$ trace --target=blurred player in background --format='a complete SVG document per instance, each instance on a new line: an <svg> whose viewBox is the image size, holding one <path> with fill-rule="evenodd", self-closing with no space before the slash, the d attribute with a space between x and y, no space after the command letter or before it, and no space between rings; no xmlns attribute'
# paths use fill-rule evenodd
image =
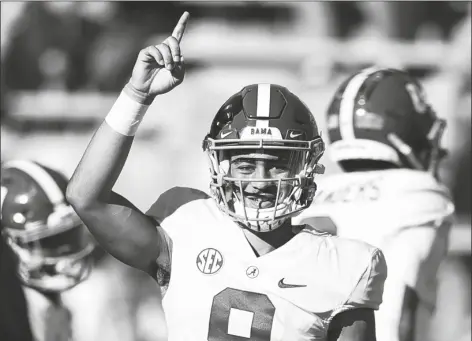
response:
<svg viewBox="0 0 472 341"><path fill-rule="evenodd" d="M308 340L375 340L374 310L380 306L386 273L385 259L380 251L362 242L337 238L304 226L292 226L290 218L310 205L315 192L314 173L322 173L323 167L318 163L324 151L324 145L313 116L299 98L283 87L271 84L248 85L227 100L216 115L202 146L209 156L211 175L211 197L195 189L175 187L161 195L146 215L112 189L126 161L137 129L146 111L155 98L172 90L183 81L185 71L180 45L189 13L184 13L171 36L159 45L147 47L139 53L131 78L103 123L93 137L68 186L67 197L100 244L114 257L150 275L161 286L169 340ZM162 112L163 118L171 112Z"/></svg>
<svg viewBox="0 0 472 341"><path fill-rule="evenodd" d="M62 303L61 295L85 280L89 275L92 268L91 254L94 249L94 245L82 222L65 198L65 192L68 181L61 173L34 162L22 160L14 160L3 164L1 175L1 223L4 240L11 250L17 262L16 272L23 286L27 305L22 311L28 315L15 318L29 321L34 340L39 341L72 341L71 316L69 309ZM12 311L18 312L14 306L10 306ZM6 248L5 255L10 251Z"/></svg>
<svg viewBox="0 0 472 341"><path fill-rule="evenodd" d="M27 314L26 298L22 288L22 284L17 275L17 269L18 265L17 258L14 254L4 238L0 238L0 317L0 340L11 341L21 340L26 341L33 341L33 338ZM2 228L0 225L0 233L2 233Z"/></svg>
<svg viewBox="0 0 472 341"><path fill-rule="evenodd" d="M449 191L439 180L438 166L445 153L440 142L446 122L438 117L426 100L421 84L404 72L395 69L367 68L351 76L338 88L329 106L327 120L328 133L330 142L329 153L332 159L339 164L344 172L324 178L319 183L319 190L312 206L296 218L298 223L305 223L339 236L363 240L381 249L386 257L389 273L385 286L383 307L376 313L377 339L384 341L403 341L424 340L426 328L435 306L438 267L446 255L454 208Z"/></svg>

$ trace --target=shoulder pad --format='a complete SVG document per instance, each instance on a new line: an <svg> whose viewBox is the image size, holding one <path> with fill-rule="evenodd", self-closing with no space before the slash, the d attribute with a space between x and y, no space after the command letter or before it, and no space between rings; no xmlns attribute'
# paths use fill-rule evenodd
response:
<svg viewBox="0 0 472 341"><path fill-rule="evenodd" d="M161 224L164 220L175 212L179 208L193 201L198 200L204 200L211 197L204 192L196 189L185 187L174 187L161 194L155 202L149 209L145 214L149 216L154 219L157 223Z"/></svg>

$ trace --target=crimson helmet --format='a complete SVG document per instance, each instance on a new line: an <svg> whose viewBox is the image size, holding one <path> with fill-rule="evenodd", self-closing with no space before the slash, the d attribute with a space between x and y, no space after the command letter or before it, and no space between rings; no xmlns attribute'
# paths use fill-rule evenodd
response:
<svg viewBox="0 0 472 341"><path fill-rule="evenodd" d="M18 257L19 263L18 275L25 285L45 292L60 292L71 288L86 279L90 272L92 264L91 252L94 248L94 244L76 213L66 201L64 193L68 182L64 175L31 161L17 160L2 164L1 185L1 221L2 233L7 242Z"/></svg>
<svg viewBox="0 0 472 341"><path fill-rule="evenodd" d="M329 150L331 158L342 165L347 165L351 161L366 160L386 163L399 167L405 167L436 172L438 162L445 154L445 150L440 147L440 141L447 122L438 118L426 100L423 88L420 83L405 72L397 69L371 67L356 73L346 80L337 90L329 106L327 113L328 136L331 144Z"/></svg>
<svg viewBox="0 0 472 341"><path fill-rule="evenodd" d="M221 107L212 122L209 134L204 138L203 148L208 154L211 177L210 189L213 197L221 210L230 216L233 220L243 223L250 228L262 232L269 231L281 226L286 219L300 212L311 204L316 188L314 173L324 173L324 167L318 163L324 151L324 144L321 138L314 118L307 106L295 95L283 86L272 84L254 84L247 86L229 98ZM292 172L289 177L277 179L243 179L231 177L229 170L228 151L289 151ZM243 186L243 182L268 182L277 183L277 194L274 207L253 209L245 205ZM290 185L291 189L289 194L280 200L279 195L282 185ZM243 197L239 200L235 192L239 192Z"/></svg>

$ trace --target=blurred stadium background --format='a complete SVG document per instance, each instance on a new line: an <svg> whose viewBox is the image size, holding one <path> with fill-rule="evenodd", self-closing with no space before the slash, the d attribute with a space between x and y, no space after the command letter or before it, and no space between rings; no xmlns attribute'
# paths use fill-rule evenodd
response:
<svg viewBox="0 0 472 341"><path fill-rule="evenodd" d="M150 43L158 43L169 34L182 12L188 9L191 17L182 45L188 67L185 82L174 91L156 100L139 131L128 161L115 189L145 211L162 191L177 185L207 189L208 177L206 161L201 150L201 143L215 113L226 98L247 84L259 82L277 83L288 87L306 102L322 126L327 103L344 76L360 68L375 63L406 68L424 83L429 99L439 114L449 120L444 142L451 152L442 169L443 178L454 193L458 216L451 238L450 254L440 271L440 291L435 323L425 341L470 340L471 248L470 174L471 144L471 11L469 2L240 2L104 2L1 2L1 159L30 158L71 175L96 127L101 123L130 74L138 51ZM97 268L90 280L66 294L65 300L74 314L74 330L78 341L110 340L133 341L166 340L158 291L151 279L103 255L97 258ZM324 157L328 175L339 170Z"/></svg>

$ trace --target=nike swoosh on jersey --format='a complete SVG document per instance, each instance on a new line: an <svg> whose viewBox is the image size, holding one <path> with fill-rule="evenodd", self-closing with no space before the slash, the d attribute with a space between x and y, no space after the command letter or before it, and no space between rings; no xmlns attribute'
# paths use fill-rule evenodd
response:
<svg viewBox="0 0 472 341"><path fill-rule="evenodd" d="M294 284L290 284L284 283L284 278L283 278L278 282L278 286L281 288L293 288L302 287L306 287L307 285Z"/></svg>

